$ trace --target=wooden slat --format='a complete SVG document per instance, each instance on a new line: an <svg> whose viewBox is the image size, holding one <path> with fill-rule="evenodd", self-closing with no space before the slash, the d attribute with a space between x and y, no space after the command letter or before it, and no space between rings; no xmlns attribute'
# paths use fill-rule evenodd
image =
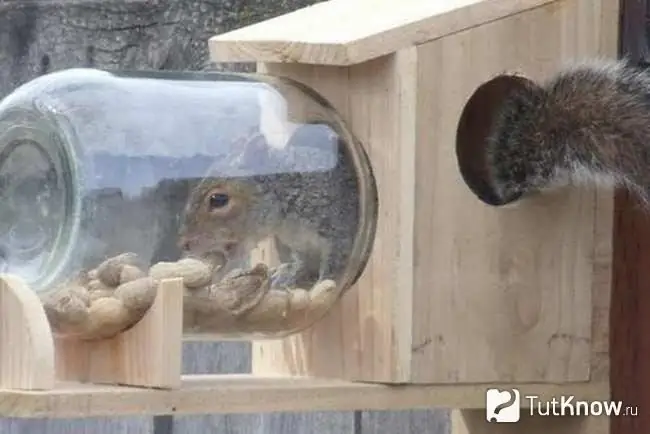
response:
<svg viewBox="0 0 650 434"><path fill-rule="evenodd" d="M440 409L435 409L431 410L407 410L391 412L380 412L372 411L364 412L360 420L361 430L361 434L448 434L450 431L450 419L446 410Z"/></svg>
<svg viewBox="0 0 650 434"><path fill-rule="evenodd" d="M283 411L380 410L402 410L438 407L449 408L483 408L486 387L519 388L522 395L538 395L541 401L556 396L571 394L582 400L603 400L609 398L609 388L607 383L541 384L479 384L459 385L395 386L302 377L262 377L232 374L228 375L206 375L184 376L180 390L164 390L71 383L59 383L53 391L0 391L0 416L39 417L82 417L112 415L156 414L263 413Z"/></svg>
<svg viewBox="0 0 650 434"><path fill-rule="evenodd" d="M371 431L361 432L355 431L354 420L354 412L348 412L316 411L307 412L265 413L259 414L259 428L253 434L287 434L291 433L308 434L375 434Z"/></svg>
<svg viewBox="0 0 650 434"><path fill-rule="evenodd" d="M244 342L203 342L185 342L183 350L183 373L188 374L216 374L249 373L251 369L250 343ZM204 414L200 415L186 415L173 417L174 421L171 434L188 434L211 433L217 434L248 433L263 434L256 429L260 424L260 416L256 414ZM157 432L153 434L168 434L164 432Z"/></svg>
<svg viewBox="0 0 650 434"><path fill-rule="evenodd" d="M331 0L210 38L209 44L213 60L224 61L294 62L327 65L353 65L488 22L550 3L557 0L401 0L397 8L394 0Z"/></svg>
<svg viewBox="0 0 650 434"><path fill-rule="evenodd" d="M549 433L558 434L608 434L608 418L604 416L586 416L582 415L570 416L542 416L538 415L532 416L526 412L522 412L520 421L513 423L498 424L486 422L485 412L474 410L452 412L452 434L545 434Z"/></svg>
<svg viewBox="0 0 650 434"><path fill-rule="evenodd" d="M148 416L142 417L109 417L77 419L3 419L0 428L0 433L5 434L145 434L166 434L153 431L152 418Z"/></svg>

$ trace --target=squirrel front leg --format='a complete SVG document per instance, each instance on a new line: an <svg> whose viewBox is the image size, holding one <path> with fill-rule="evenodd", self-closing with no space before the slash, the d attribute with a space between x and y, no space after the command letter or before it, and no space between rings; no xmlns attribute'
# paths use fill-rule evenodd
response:
<svg viewBox="0 0 650 434"><path fill-rule="evenodd" d="M295 288L298 282L300 273L305 268L305 261L297 253L293 252L290 255L290 260L287 262L283 262L272 270L270 279L272 288L284 287L285 288Z"/></svg>
<svg viewBox="0 0 650 434"><path fill-rule="evenodd" d="M332 268L331 258L331 249L329 245L320 245L317 251L303 251L295 250L281 242L280 240L276 240L276 249L280 263L280 265L272 269L271 274L272 287L299 288L308 288L314 285L318 281L328 277Z"/></svg>

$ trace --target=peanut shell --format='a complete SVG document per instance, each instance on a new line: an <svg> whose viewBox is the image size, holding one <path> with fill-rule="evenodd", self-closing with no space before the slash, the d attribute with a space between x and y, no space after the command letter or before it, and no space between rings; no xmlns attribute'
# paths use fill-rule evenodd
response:
<svg viewBox="0 0 650 434"><path fill-rule="evenodd" d="M146 276L146 274L139 268L133 265L126 264L122 268L120 275L120 285Z"/></svg>
<svg viewBox="0 0 650 434"><path fill-rule="evenodd" d="M155 299L157 292L157 282L151 277L144 277L142 278L125 283L117 287L113 295L116 298L122 301L125 307L130 311L144 312L148 310L152 305Z"/></svg>
<svg viewBox="0 0 650 434"><path fill-rule="evenodd" d="M126 265L134 265L136 261L137 257L134 253L125 253L106 260L99 265L96 270L98 279L107 285L115 287L120 284L120 280L122 268Z"/></svg>
<svg viewBox="0 0 650 434"><path fill-rule="evenodd" d="M92 303L88 310L88 319L86 323L86 331L85 335L87 339L99 339L112 337L128 327L132 321L129 312L120 300L111 297L109 298L100 298Z"/></svg>
<svg viewBox="0 0 650 434"><path fill-rule="evenodd" d="M86 286L89 292L92 293L96 292L111 293L115 290L115 287L110 286L102 282L102 281L98 279L94 279L90 281L89 281Z"/></svg>
<svg viewBox="0 0 650 434"><path fill-rule="evenodd" d="M185 258L175 262L159 262L150 268L149 275L155 279L177 278L179 277L183 279L183 284L188 288L200 288L210 284L212 279L212 267L203 261L191 258Z"/></svg>

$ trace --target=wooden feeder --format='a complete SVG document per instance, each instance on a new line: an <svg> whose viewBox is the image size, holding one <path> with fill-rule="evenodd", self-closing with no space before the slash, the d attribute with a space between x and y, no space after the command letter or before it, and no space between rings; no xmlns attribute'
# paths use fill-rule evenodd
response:
<svg viewBox="0 0 650 434"><path fill-rule="evenodd" d="M613 191L572 188L523 200L510 207L492 207L477 199L461 174L456 149L457 128L465 106L478 87L501 74L516 74L540 81L572 59L617 56L618 3L610 0L404 0L331 0L210 39L211 60L222 62L258 62L258 71L291 78L315 89L336 108L368 151L378 187L380 209L373 252L361 278L332 312L310 330L279 341L255 342L252 376L196 375L180 378L180 304L173 282L159 292L156 308L120 339L82 349L88 369L74 366L55 382L45 322L29 292L6 284L0 299L3 312L2 351L1 377L6 388L47 389L42 391L0 391L0 412L7 415L61 417L106 414L232 412L425 408L434 406L463 409L484 408L487 387L518 388L522 395L538 395L541 400L568 394L587 401L608 399L608 317L612 259ZM581 425L532 422L525 432L597 432L593 420ZM498 432L484 425L485 413L466 412L455 421L457 432ZM78 383L83 379L97 383L119 383L172 388L166 391ZM169 354L169 367L151 371L164 357L147 357L138 342L146 342L153 354ZM12 362L16 347L23 351L24 378ZM64 343L54 342L63 360L72 361ZM273 255L272 245L260 246L259 255ZM24 334L24 324L29 324L34 334ZM96 360L114 360L109 367Z"/></svg>
<svg viewBox="0 0 650 434"><path fill-rule="evenodd" d="M479 86L500 74L516 73L534 80L543 79L569 60L583 57L616 56L616 7L606 1L407 1L397 7L394 3L333 0L210 39L210 46L214 61L258 61L262 71L292 78L313 87L336 107L368 150L378 186L380 210L374 251L361 279L337 310L309 331L285 341L257 344L255 367L262 372L301 374L386 383L582 383L591 380L603 365L600 333L606 328L600 310L608 292L611 257L612 193L577 188L524 201L507 208L489 207L477 199L462 178L456 151L457 128L465 105Z"/></svg>

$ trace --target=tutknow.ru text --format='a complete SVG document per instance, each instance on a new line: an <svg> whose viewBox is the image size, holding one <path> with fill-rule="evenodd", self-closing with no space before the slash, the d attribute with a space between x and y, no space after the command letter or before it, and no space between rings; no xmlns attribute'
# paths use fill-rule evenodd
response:
<svg viewBox="0 0 650 434"><path fill-rule="evenodd" d="M537 395L529 395L524 398L528 400L530 415L549 416L634 416L638 415L638 408L635 406L625 406L619 401L592 401L576 400L574 396L564 396L543 401Z"/></svg>

